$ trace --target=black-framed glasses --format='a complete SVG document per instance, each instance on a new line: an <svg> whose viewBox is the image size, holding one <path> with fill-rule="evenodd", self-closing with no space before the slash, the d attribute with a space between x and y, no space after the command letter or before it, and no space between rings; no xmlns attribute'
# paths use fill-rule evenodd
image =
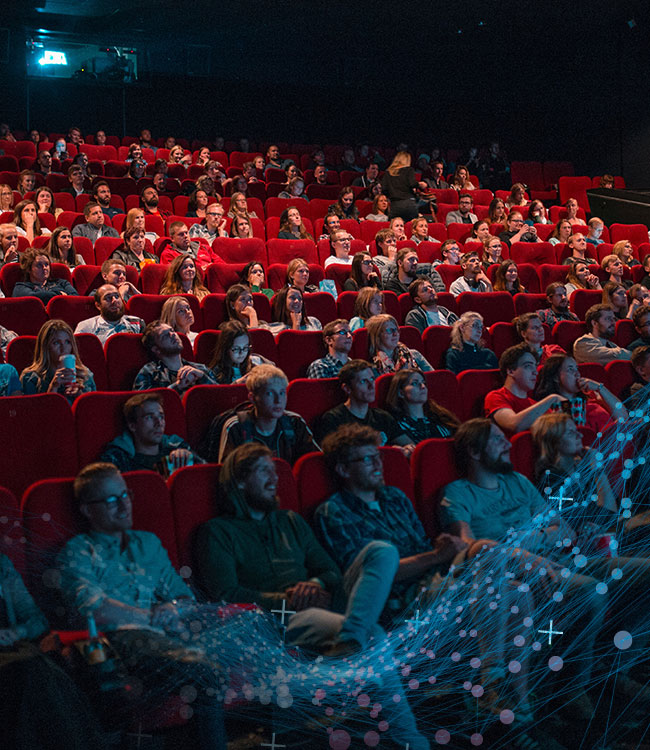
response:
<svg viewBox="0 0 650 750"><path fill-rule="evenodd" d="M230 350L233 354L243 354L248 353L251 349L253 347L249 343L249 345L240 347L234 346L231 347Z"/></svg>
<svg viewBox="0 0 650 750"><path fill-rule="evenodd" d="M120 502L124 504L133 501L133 494L130 489L126 488L120 495L111 495L107 497L86 502L85 504L95 504L104 503L108 507L113 506Z"/></svg>
<svg viewBox="0 0 650 750"><path fill-rule="evenodd" d="M380 452L375 453L371 453L361 457L354 459L350 459L345 462L348 463L362 463L366 466L370 466L376 464L381 464L382 460Z"/></svg>

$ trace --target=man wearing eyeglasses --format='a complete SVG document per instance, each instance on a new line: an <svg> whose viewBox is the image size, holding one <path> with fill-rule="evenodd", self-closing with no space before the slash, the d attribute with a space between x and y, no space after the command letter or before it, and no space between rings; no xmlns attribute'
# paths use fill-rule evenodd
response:
<svg viewBox="0 0 650 750"><path fill-rule="evenodd" d="M58 556L61 589L71 621L92 615L136 683L145 686L141 693L132 690L133 709L140 713L144 707L159 705L162 696L175 692L181 684L193 683L197 696L192 703L200 749L225 750L226 742L222 711L214 694L218 679L213 666L200 648L186 648L191 638L183 610L192 610L195 599L192 592L174 568L158 537L149 532L133 530L132 495L120 473L113 464L96 463L86 466L74 481L74 495L81 514L87 522L89 529L69 540Z"/></svg>
<svg viewBox="0 0 650 750"><path fill-rule="evenodd" d="M349 355L352 345L352 336L348 321L343 319L337 319L325 325L322 332L323 340L328 351L326 356L316 360L309 365L307 372L307 377L316 379L337 377L340 370L349 360Z"/></svg>
<svg viewBox="0 0 650 750"><path fill-rule="evenodd" d="M100 458L101 461L112 463L121 471L152 470L168 476L178 469L187 466L204 463L203 459L192 452L189 444L176 434L165 434L165 415L162 398L159 394L150 392L135 395L128 399L123 406L123 413L126 430L106 446Z"/></svg>
<svg viewBox="0 0 650 750"><path fill-rule="evenodd" d="M542 241L538 235L536 227L526 224L521 213L517 211L511 211L507 218L508 229L499 234L499 238L510 247L512 243L519 242L523 242L538 243Z"/></svg>
<svg viewBox="0 0 650 750"><path fill-rule="evenodd" d="M216 203L211 203L206 209L205 222L195 223L190 227L189 234L189 238L202 238L211 242L218 237L227 237L228 235L226 228L227 221L225 217L225 211L223 206Z"/></svg>
<svg viewBox="0 0 650 750"><path fill-rule="evenodd" d="M466 193L459 196L459 209L448 213L445 220L447 225L453 223L474 224L478 219L477 215L472 212L473 204L473 197Z"/></svg>
<svg viewBox="0 0 650 750"><path fill-rule="evenodd" d="M439 535L433 544L426 535L409 499L399 488L384 485L384 480L379 433L367 425L345 424L323 440L323 450L328 467L341 488L317 508L313 522L325 548L344 572L344 579L362 570L355 596L363 599L363 620L349 623L338 636L341 651L354 648L354 641L359 641L364 621L377 622L383 614L400 613L425 588L434 593L450 563L467 548L459 538L446 534Z"/></svg>

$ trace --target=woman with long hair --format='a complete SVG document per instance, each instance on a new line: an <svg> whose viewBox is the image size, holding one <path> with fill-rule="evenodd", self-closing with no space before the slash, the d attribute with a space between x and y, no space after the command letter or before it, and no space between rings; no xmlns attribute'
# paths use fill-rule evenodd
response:
<svg viewBox="0 0 650 750"><path fill-rule="evenodd" d="M40 298L44 305L55 296L64 295L78 295L77 291L67 279L51 278L51 259L46 249L28 248L21 258L21 265L25 278L15 284L12 295L13 297L34 296Z"/></svg>
<svg viewBox="0 0 650 750"><path fill-rule="evenodd" d="M173 296L165 301L162 308L160 316L161 322L168 324L177 332L186 336L192 345L199 333L191 330L191 327L194 323L194 315L189 301L184 296Z"/></svg>
<svg viewBox="0 0 650 750"><path fill-rule="evenodd" d="M526 292L526 288L521 284L518 271L517 265L514 261L509 259L501 262L495 274L494 291L507 291L513 296L516 294Z"/></svg>
<svg viewBox="0 0 650 750"><path fill-rule="evenodd" d="M265 271L261 262L257 261L251 261L245 265L240 274L240 283L250 287L251 292L256 293L264 293L270 300L273 296L273 290L264 286L265 282Z"/></svg>
<svg viewBox="0 0 650 750"><path fill-rule="evenodd" d="M503 248L500 238L490 234L483 240L483 245L482 266L486 272L491 265L502 262L502 254Z"/></svg>
<svg viewBox="0 0 650 750"><path fill-rule="evenodd" d="M528 202L525 196L525 186L521 183L514 183L511 188L510 194L506 200L506 206L510 209L514 207L520 207L528 205Z"/></svg>
<svg viewBox="0 0 650 750"><path fill-rule="evenodd" d="M387 196L381 193L374 198L371 212L364 217L366 221L385 222L389 221L389 216L391 208L390 201Z"/></svg>
<svg viewBox="0 0 650 750"><path fill-rule="evenodd" d="M186 167L191 164L191 154L185 154L183 147L180 145L175 145L170 149L168 161L168 164L178 164L182 165Z"/></svg>
<svg viewBox="0 0 650 750"><path fill-rule="evenodd" d="M488 207L488 219L491 224L502 224L506 227L508 211L504 200L500 198L493 198Z"/></svg>
<svg viewBox="0 0 650 750"><path fill-rule="evenodd" d="M163 295L194 294L199 301L209 295L209 290L203 285L201 271L197 268L195 260L190 254L181 254L173 259L167 270L159 293Z"/></svg>
<svg viewBox="0 0 650 750"><path fill-rule="evenodd" d="M48 213L57 218L64 210L56 207L56 203L53 191L47 186L41 186L35 190L33 199L37 205L39 213Z"/></svg>
<svg viewBox="0 0 650 750"><path fill-rule="evenodd" d="M71 268L81 265L85 265L85 261L81 255L75 253L71 231L68 227L64 226L56 227L49 240L46 250L53 262L66 264Z"/></svg>
<svg viewBox="0 0 650 750"><path fill-rule="evenodd" d="M310 271L308 264L303 258L295 258L289 262L287 269L286 280L286 286L292 286L300 290L301 294L316 292L318 291L318 286L309 283Z"/></svg>
<svg viewBox="0 0 650 750"><path fill-rule="evenodd" d="M553 231L547 241L554 245L567 242L572 233L572 224L566 219L562 219L557 222Z"/></svg>
<svg viewBox="0 0 650 750"><path fill-rule="evenodd" d="M211 153L209 148L204 146L198 149L195 164L204 168L211 158Z"/></svg>
<svg viewBox="0 0 650 750"><path fill-rule="evenodd" d="M469 172L465 165L458 165L452 178L450 185L451 188L460 192L468 191L472 191L476 189L474 184L471 182Z"/></svg>
<svg viewBox="0 0 650 750"><path fill-rule="evenodd" d="M468 240L475 240L484 244L486 238L490 236L490 223L486 220L477 220L473 225Z"/></svg>
<svg viewBox="0 0 650 750"><path fill-rule="evenodd" d="M242 284L234 284L227 290L225 302L228 320L240 321L246 328L255 328L259 327L259 322L257 312L255 309L252 293L249 286Z"/></svg>
<svg viewBox="0 0 650 750"><path fill-rule="evenodd" d="M154 232L148 231L146 229L146 222L144 210L137 207L131 209L127 212L122 237L126 231L134 227L145 231L145 238L149 240L153 244L160 236Z"/></svg>
<svg viewBox="0 0 650 750"><path fill-rule="evenodd" d="M415 175L415 171L411 165L412 159L411 154L406 151L398 151L381 179L382 190L390 200L390 218L398 215L406 221L413 219L417 216L421 207L429 204L423 201L419 203L415 195L418 190L427 190L428 186L425 182L418 182Z"/></svg>
<svg viewBox="0 0 650 750"><path fill-rule="evenodd" d="M367 286L360 289L355 300L354 315L350 322L350 328L351 332L364 327L369 319L384 312L384 299L383 292L379 289L371 286Z"/></svg>
<svg viewBox="0 0 650 750"><path fill-rule="evenodd" d="M613 309L616 320L621 320L632 317L633 313L630 309L626 289L624 286L613 281L607 281L602 288L602 303L609 305Z"/></svg>
<svg viewBox="0 0 650 750"><path fill-rule="evenodd" d="M565 353L551 356L544 363L539 373L533 397L538 401L552 394L560 395L563 400L559 405L551 407L551 411L562 411L569 413L578 426L587 426L596 433L601 432L611 420L628 419L628 411L614 394L609 391L604 384L582 376L574 358Z"/></svg>
<svg viewBox="0 0 650 750"><path fill-rule="evenodd" d="M6 184L0 184L0 212L8 211L12 211L14 207L14 194L13 190L10 185Z"/></svg>
<svg viewBox="0 0 650 750"><path fill-rule="evenodd" d="M205 219L206 211L209 201L207 193L197 187L190 195L188 201L187 210L185 216Z"/></svg>
<svg viewBox="0 0 650 750"><path fill-rule="evenodd" d="M32 364L23 370L20 377L24 394L51 393L62 393L71 403L81 393L96 390L93 374L81 361L72 329L65 321L53 319L46 322L41 328L37 336Z"/></svg>
<svg viewBox="0 0 650 750"><path fill-rule="evenodd" d="M238 321L232 320L220 324L220 331L212 358L208 366L214 374L219 384L244 383L252 368L260 364L269 363L264 357L251 353L251 347L249 335L246 326Z"/></svg>
<svg viewBox="0 0 650 750"><path fill-rule="evenodd" d="M620 240L613 245L612 250L612 254L617 255L625 266L630 267L636 265L640 265L640 261L634 257L634 250L632 244L627 240Z"/></svg>
<svg viewBox="0 0 650 750"><path fill-rule="evenodd" d="M451 334L450 347L445 354L445 367L456 374L468 369L493 369L498 368L498 360L495 354L485 346L482 337L484 328L483 318L479 313L470 311L462 314L458 320L453 323Z"/></svg>
<svg viewBox="0 0 650 750"><path fill-rule="evenodd" d="M535 199L530 202L529 206L528 219L524 222L530 225L539 224L549 224L550 222L547 211L542 201Z"/></svg>
<svg viewBox="0 0 650 750"><path fill-rule="evenodd" d="M111 257L120 260L126 265L131 265L140 271L145 265L159 263L158 255L146 251L146 234L143 228L139 228L132 226L123 232L123 243L114 250Z"/></svg>
<svg viewBox="0 0 650 750"><path fill-rule="evenodd" d="M31 246L35 237L45 235L51 235L50 229L41 226L38 216L38 205L32 200L22 200L15 206L14 211L13 222L16 226L18 234L27 238Z"/></svg>
<svg viewBox="0 0 650 750"><path fill-rule="evenodd" d="M299 209L291 205L283 211L280 217L280 223L278 235L278 239L306 239L313 240L312 236L307 230L304 224Z"/></svg>
<svg viewBox="0 0 650 750"><path fill-rule="evenodd" d="M578 260L572 263L567 274L565 286L566 292L568 299L578 289L601 289L601 285L598 276L592 273L589 268L589 264L585 261Z"/></svg>
<svg viewBox="0 0 650 750"><path fill-rule="evenodd" d="M231 194L230 207L227 215L233 219L239 216L244 217L249 219L258 217L254 211L249 211L247 200L245 193L241 191L238 191Z"/></svg>
<svg viewBox="0 0 650 750"><path fill-rule="evenodd" d="M448 438L453 436L460 423L456 416L429 398L427 383L422 373L415 369L403 368L393 375L386 399L386 408L397 421L403 432L416 444L430 438Z"/></svg>
<svg viewBox="0 0 650 750"><path fill-rule="evenodd" d="M308 202L309 198L305 192L305 184L303 176L296 176L290 179L285 189L278 194L278 198L289 199L301 199Z"/></svg>
<svg viewBox="0 0 650 750"><path fill-rule="evenodd" d="M364 251L354 254L352 262L350 276L345 282L343 287L344 291L358 291L366 287L371 287L377 289L382 289L383 285L379 271L373 263L372 256L368 253Z"/></svg>
<svg viewBox="0 0 650 750"><path fill-rule="evenodd" d="M422 371L433 371L432 367L423 355L415 349L411 349L399 341L400 335L399 325L393 316L384 313L372 317L365 323L368 331L368 351L369 359L376 377L384 373L395 372L404 368L414 369Z"/></svg>
<svg viewBox="0 0 650 750"><path fill-rule="evenodd" d="M322 323L316 318L306 314L302 292L298 288L291 286L286 286L275 294L272 303L272 322L268 327L275 336L285 330L306 330L313 331L322 330Z"/></svg>
<svg viewBox="0 0 650 750"><path fill-rule="evenodd" d="M334 213L338 215L340 219L349 219L359 221L359 211L355 204L356 197L354 191L349 185L341 189L336 203L330 205L328 209L328 213Z"/></svg>
<svg viewBox="0 0 650 750"><path fill-rule="evenodd" d="M232 221L230 229L230 237L242 239L246 239L254 237L254 235L251 220L245 216L236 216Z"/></svg>

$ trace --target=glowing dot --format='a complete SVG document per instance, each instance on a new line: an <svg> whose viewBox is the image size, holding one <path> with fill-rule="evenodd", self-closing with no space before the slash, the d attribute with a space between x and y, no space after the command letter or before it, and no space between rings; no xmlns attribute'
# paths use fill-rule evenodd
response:
<svg viewBox="0 0 650 750"><path fill-rule="evenodd" d="M508 668L511 673L515 674L519 673L521 669L521 665L519 661L514 660L509 663Z"/></svg>
<svg viewBox="0 0 650 750"><path fill-rule="evenodd" d="M382 721L378 723L378 729L382 732L384 732L388 730L389 726L388 722L384 720L382 720Z"/></svg>
<svg viewBox="0 0 650 750"><path fill-rule="evenodd" d="M364 743L369 747L376 747L380 741L380 737L378 733L374 731L370 731L365 734L364 739Z"/></svg>
<svg viewBox="0 0 650 750"><path fill-rule="evenodd" d="M408 682L409 689L413 690L417 689L419 686L419 682L417 679L413 679Z"/></svg>
<svg viewBox="0 0 650 750"><path fill-rule="evenodd" d="M407 676L410 674L411 668L409 665L406 665L402 670L402 676L406 677Z"/></svg>
<svg viewBox="0 0 650 750"><path fill-rule="evenodd" d="M484 688L480 685L474 685L471 690L472 695L476 698L480 698L484 693Z"/></svg>
<svg viewBox="0 0 650 750"><path fill-rule="evenodd" d="M479 658L475 657L470 660L470 666L475 669L479 668L481 664L481 660Z"/></svg>
<svg viewBox="0 0 650 750"><path fill-rule="evenodd" d="M603 582L599 582L596 586L596 592L599 594L604 595L608 590L607 584Z"/></svg>
<svg viewBox="0 0 650 750"><path fill-rule="evenodd" d="M549 670L556 672L561 670L563 666L563 661L561 657L557 656L553 656L549 658L548 662Z"/></svg>
<svg viewBox="0 0 650 750"><path fill-rule="evenodd" d="M483 737L480 733L471 734L470 741L473 746L478 746L482 745L483 741Z"/></svg>
<svg viewBox="0 0 650 750"><path fill-rule="evenodd" d="M613 550L616 550L618 547L618 543L615 539L611 539L609 543L609 547Z"/></svg>
<svg viewBox="0 0 650 750"><path fill-rule="evenodd" d="M190 566L182 566L179 571L180 574L182 578L186 579L190 578L192 574L192 570Z"/></svg>
<svg viewBox="0 0 650 750"><path fill-rule="evenodd" d="M582 555L577 555L574 560L576 567L581 568L587 565L587 560L586 556Z"/></svg>
<svg viewBox="0 0 650 750"><path fill-rule="evenodd" d="M523 646L525 643L525 639L522 635L517 635L513 640L514 645L518 646L519 647Z"/></svg>
<svg viewBox="0 0 650 750"><path fill-rule="evenodd" d="M448 744L450 740L450 733L446 730L441 729L437 731L435 735L435 739L438 744L443 745Z"/></svg>
<svg viewBox="0 0 650 750"><path fill-rule="evenodd" d="M398 694L394 694L392 698L393 702L395 703L399 703L401 700L402 699L400 695Z"/></svg>
<svg viewBox="0 0 650 750"><path fill-rule="evenodd" d="M193 714L193 710L191 706L187 705L183 705L179 710L179 714L184 720L188 720L192 718Z"/></svg>
<svg viewBox="0 0 650 750"><path fill-rule="evenodd" d="M370 699L368 695L366 694L362 694L357 698L357 702L359 706L363 707L367 707L370 703Z"/></svg>
<svg viewBox="0 0 650 750"><path fill-rule="evenodd" d="M315 699L320 700L324 699L326 695L326 691L321 688L322 689L317 689L315 693Z"/></svg>
<svg viewBox="0 0 650 750"><path fill-rule="evenodd" d="M458 652L453 652L451 655L451 660L455 662L456 662L460 661L461 657L461 654Z"/></svg>
<svg viewBox="0 0 650 750"><path fill-rule="evenodd" d="M327 707L325 711L326 715L330 716L333 715L334 711L335 710L331 707Z"/></svg>
<svg viewBox="0 0 650 750"><path fill-rule="evenodd" d="M180 697L183 702L188 703L192 703L196 699L197 695L197 689L193 686L189 685L181 688L179 692Z"/></svg>
<svg viewBox="0 0 650 750"><path fill-rule="evenodd" d="M622 578L623 574L622 570L620 568L616 568L611 572L612 579L616 580L620 580Z"/></svg>
<svg viewBox="0 0 650 750"><path fill-rule="evenodd" d="M428 678L428 682L431 684L435 684L436 680L436 678L435 676L431 676Z"/></svg>
<svg viewBox="0 0 650 750"><path fill-rule="evenodd" d="M620 650L627 650L632 644L633 638L628 631L620 631L615 634L614 639L614 643L616 647Z"/></svg>
<svg viewBox="0 0 650 750"><path fill-rule="evenodd" d="M331 750L347 750L351 744L351 737L345 730L335 730L330 734L329 743Z"/></svg>
<svg viewBox="0 0 650 750"><path fill-rule="evenodd" d="M525 617L523 621L523 625L528 628L533 626L533 621L531 617Z"/></svg>
<svg viewBox="0 0 650 750"><path fill-rule="evenodd" d="M621 507L624 508L630 508L632 504L632 502L630 498L623 498L621 501Z"/></svg>
<svg viewBox="0 0 650 750"><path fill-rule="evenodd" d="M500 720L503 724L507 725L511 724L514 720L514 713L509 709L505 709L500 712L499 716Z"/></svg>
<svg viewBox="0 0 650 750"><path fill-rule="evenodd" d="M472 685L471 681L465 681L463 684L463 688L467 691L469 691L472 689Z"/></svg>
<svg viewBox="0 0 650 750"><path fill-rule="evenodd" d="M559 602L563 600L564 596L563 593L558 591L559 592L554 592L552 597L555 602Z"/></svg>
<svg viewBox="0 0 650 750"><path fill-rule="evenodd" d="M477 635L477 630L473 629L471 630L470 631L470 637L476 637Z"/></svg>
<svg viewBox="0 0 650 750"><path fill-rule="evenodd" d="M497 607L497 603L493 601L494 602L490 602L489 607L491 610L495 610Z"/></svg>
<svg viewBox="0 0 650 750"><path fill-rule="evenodd" d="M519 612L519 608L517 605L513 605L510 610L512 614L518 614Z"/></svg>
<svg viewBox="0 0 650 750"><path fill-rule="evenodd" d="M631 517L631 511L629 510L624 510L622 516L627 519Z"/></svg>
<svg viewBox="0 0 650 750"><path fill-rule="evenodd" d="M51 519L51 515L48 513L46 512L42 514L42 520L46 522L49 522Z"/></svg>
<svg viewBox="0 0 650 750"><path fill-rule="evenodd" d="M461 630L460 632L459 630L459 636L464 638L465 636L466 638L467 632L465 630Z"/></svg>
<svg viewBox="0 0 650 750"><path fill-rule="evenodd" d="M540 651L541 649L541 643L537 641L534 641L532 645L532 649L535 651Z"/></svg>

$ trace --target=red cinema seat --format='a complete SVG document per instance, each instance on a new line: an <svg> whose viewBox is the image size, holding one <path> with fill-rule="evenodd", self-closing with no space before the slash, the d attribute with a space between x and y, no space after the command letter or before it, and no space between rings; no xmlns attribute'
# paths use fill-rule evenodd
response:
<svg viewBox="0 0 650 750"><path fill-rule="evenodd" d="M553 338L554 342L563 348L567 353L571 355L573 351L573 344L578 338L587 333L587 328L585 323L581 321L568 321L559 321L553 328Z"/></svg>
<svg viewBox="0 0 650 750"><path fill-rule="evenodd" d="M107 368L108 387L110 391L132 390L135 378L140 370L148 361L147 354L141 342L141 335L136 333L117 333L108 338L104 346Z"/></svg>
<svg viewBox="0 0 650 750"><path fill-rule="evenodd" d="M44 323L49 319L42 302L37 297L20 297L18 298L0 298L0 323L5 327L21 335L36 335Z"/></svg>
<svg viewBox="0 0 650 750"><path fill-rule="evenodd" d="M539 291L543 292L550 283L557 282L564 284L566 281L566 277L569 270L568 266L553 264L543 264L537 268L539 276Z"/></svg>
<svg viewBox="0 0 650 750"><path fill-rule="evenodd" d="M310 518L316 508L338 489L338 485L334 477L327 467L322 453L310 453L300 458L293 467L301 506L300 511L303 516ZM383 461L385 484L399 488L412 500L414 495L408 460L398 448L383 445L380 449Z"/></svg>
<svg viewBox="0 0 650 750"><path fill-rule="evenodd" d="M0 473L4 485L18 497L33 482L39 479L57 476L75 476L78 467L72 416L67 400L59 394L47 393L30 396L7 397L0 399L0 424L4 425L0 433Z"/></svg>
<svg viewBox="0 0 650 750"><path fill-rule="evenodd" d="M309 213L309 203L302 198L288 199L273 197L268 197L264 203L264 209L267 219L273 217L280 217L284 210L290 207L296 207L304 218L310 218Z"/></svg>
<svg viewBox="0 0 650 750"><path fill-rule="evenodd" d="M302 258L308 263L319 263L318 253L314 242L310 240L289 240L271 239L267 241L268 257L270 263L288 263L294 258Z"/></svg>
<svg viewBox="0 0 650 750"><path fill-rule="evenodd" d="M96 461L108 443L122 433L126 428L123 417L122 409L125 402L134 395L131 390L115 392L94 392L84 393L74 401L73 410L77 439L77 448L80 467ZM166 422L165 433L178 435L182 438L186 438L185 413L179 396L174 390L161 388L154 391L162 398Z"/></svg>
<svg viewBox="0 0 650 750"><path fill-rule="evenodd" d="M441 244L437 241L431 240L433 241L424 241L417 246L417 250L418 258L421 263L431 263L435 261L442 261Z"/></svg>
<svg viewBox="0 0 650 750"><path fill-rule="evenodd" d="M518 433L513 436L511 440L511 461L515 470L534 482L534 472L536 457L536 452L531 432L528 430Z"/></svg>
<svg viewBox="0 0 650 750"><path fill-rule="evenodd" d="M377 222L367 220L361 223L361 235L360 239L367 245L374 241L377 233L381 230L389 228L389 222ZM445 230L445 240L446 238L446 228Z"/></svg>
<svg viewBox="0 0 650 750"><path fill-rule="evenodd" d="M278 354L278 365L285 373L290 381L296 378L305 377L308 366L316 359L324 356L326 352L321 331L313 331L285 330L280 332L276 339L276 343Z"/></svg>
<svg viewBox="0 0 650 750"><path fill-rule="evenodd" d="M497 322L491 326L489 330L491 341L491 347L498 359L504 350L521 342L514 325L508 322Z"/></svg>
<svg viewBox="0 0 650 750"><path fill-rule="evenodd" d="M151 295L159 295L168 266L155 263L157 264L148 264L143 267L140 272L140 283L142 291L146 294Z"/></svg>
<svg viewBox="0 0 650 750"><path fill-rule="evenodd" d="M14 494L8 489L0 486L0 553L7 555L20 574L24 577L26 573L25 562L25 555L24 532L21 520L20 505Z"/></svg>
<svg viewBox="0 0 650 750"><path fill-rule="evenodd" d="M553 226L560 220L566 218L567 214L567 209L561 205L554 205L550 207L549 213L549 217ZM577 217L585 222L585 226L583 228L586 232L586 216L585 209L579 206L577 213Z"/></svg>
<svg viewBox="0 0 650 750"><path fill-rule="evenodd" d="M418 444L411 458L411 469L414 486L415 506L418 514L429 537L434 539L441 530L439 523L439 504L441 492L444 486L459 478L454 459L453 439L432 438ZM431 466L435 466L435 471L431 471Z"/></svg>
<svg viewBox="0 0 650 750"><path fill-rule="evenodd" d="M46 311L51 319L62 319L74 329L80 321L96 316L98 313L93 296L75 296L69 295L67 296L57 296L52 298L47 304Z"/></svg>
<svg viewBox="0 0 650 750"><path fill-rule="evenodd" d="M80 357L85 366L89 368L93 374L97 391L104 391L108 389L108 385L105 356L103 347L101 342L94 334L88 333L78 333L75 337Z"/></svg>
<svg viewBox="0 0 650 750"><path fill-rule="evenodd" d="M469 238L472 230L472 224L456 223L453 222L447 225L447 233L449 238L463 243Z"/></svg>
<svg viewBox="0 0 650 750"><path fill-rule="evenodd" d="M564 204L571 198L575 198L578 202L580 208L587 212L591 211L586 191L591 189L591 178L584 176L560 176L557 180L559 196L559 203Z"/></svg>
<svg viewBox="0 0 650 750"><path fill-rule="evenodd" d="M36 340L36 335L22 335L10 341L6 351L6 363L12 365L20 375L25 368L31 364L34 358L34 352Z"/></svg>
<svg viewBox="0 0 650 750"><path fill-rule="evenodd" d="M24 279L24 272L18 263L11 262L3 265L0 269L0 284L6 296L11 298L15 284ZM62 263L53 263L51 267L51 277L71 281L71 275L69 267ZM19 253L24 251L19 248Z"/></svg>
<svg viewBox="0 0 650 750"><path fill-rule="evenodd" d="M186 417L187 439L194 450L198 450L214 417L248 400L248 393L245 384L230 384L228 385L201 385L190 388L183 396L183 403Z"/></svg>
<svg viewBox="0 0 650 750"><path fill-rule="evenodd" d="M212 293L202 299L201 304L202 322L203 329L217 329L221 323L228 319L226 311L225 300L226 296L225 293Z"/></svg>
<svg viewBox="0 0 650 750"><path fill-rule="evenodd" d="M211 292L216 293L225 293L232 285L241 283L240 276L242 271L247 263L212 263L207 267L204 278L204 283Z"/></svg>
<svg viewBox="0 0 650 750"><path fill-rule="evenodd" d="M607 386L616 396L620 398L624 390L637 381L637 377L633 367L630 361L622 360L614 360L605 365L605 370L607 374Z"/></svg>
<svg viewBox="0 0 650 750"><path fill-rule="evenodd" d="M101 266L102 263L111 256L114 251L124 243L120 237L101 237L96 240L94 247L96 264Z"/></svg>
<svg viewBox="0 0 650 750"><path fill-rule="evenodd" d="M262 262L265 266L268 265L268 257L265 243L263 239L256 237L243 239L218 237L212 243L212 250L223 259L227 263L246 263L250 261L257 261Z"/></svg>
<svg viewBox="0 0 650 750"><path fill-rule="evenodd" d="M538 266L544 263L551 264L555 264L555 248L550 243L544 242L537 243L527 242L514 242L510 248L510 258L518 264L523 263L529 263Z"/></svg>
<svg viewBox="0 0 650 750"><path fill-rule="evenodd" d="M423 348L423 354L432 366L436 369L444 367L444 362L445 354L450 345L451 327L447 326L429 326L425 330L422 336Z"/></svg>
<svg viewBox="0 0 650 750"><path fill-rule="evenodd" d="M515 308L515 312L517 316L530 312L536 312L537 310L546 308L550 306L545 294L540 294L520 293L515 295L513 299Z"/></svg>
<svg viewBox="0 0 650 750"><path fill-rule="evenodd" d="M648 227L643 224L630 224L612 223L609 228L611 243L614 244L621 240L627 240L635 246L648 242Z"/></svg>
<svg viewBox="0 0 650 750"><path fill-rule="evenodd" d="M638 333L634 325L633 319L624 319L616 322L616 329L615 338L616 342L619 346L627 348L631 342L638 338Z"/></svg>
<svg viewBox="0 0 650 750"><path fill-rule="evenodd" d="M592 306L601 302L602 298L602 291L594 289L577 289L571 296L569 301L570 305L570 310L576 314L580 320L584 320L587 310Z"/></svg>
<svg viewBox="0 0 650 750"><path fill-rule="evenodd" d="M435 269L441 277L446 288L448 290L451 284L463 274L460 265L452 265L444 263L435 267Z"/></svg>
<svg viewBox="0 0 650 750"><path fill-rule="evenodd" d="M88 265L84 266L77 266L72 272L72 282L81 296L88 295L96 290L105 283L101 274L101 266L97 265ZM126 265L126 279L136 287L139 281L138 271L132 266Z"/></svg>
<svg viewBox="0 0 650 750"><path fill-rule="evenodd" d="M336 301L332 295L328 292L313 292L304 294L304 302L306 314L316 318L321 322L323 326L328 322L337 318L336 307Z"/></svg>
<svg viewBox="0 0 650 750"><path fill-rule="evenodd" d="M316 419L330 409L345 401L345 395L339 385L338 378L311 379L307 378L296 378L290 381L287 391L287 410L299 413L311 428Z"/></svg>
<svg viewBox="0 0 650 750"><path fill-rule="evenodd" d="M491 369L489 370L467 370L462 372L457 376L459 401L463 414L459 416L462 422L471 418L484 416L483 405L485 397L490 391L500 388L503 383L499 369Z"/></svg>
<svg viewBox="0 0 650 750"><path fill-rule="evenodd" d="M466 312L472 311L480 313L484 319L484 324L487 328L496 322L503 321L510 322L515 316L515 311L513 297L507 292L488 292L482 293L464 292L457 297L457 307L459 316Z"/></svg>

